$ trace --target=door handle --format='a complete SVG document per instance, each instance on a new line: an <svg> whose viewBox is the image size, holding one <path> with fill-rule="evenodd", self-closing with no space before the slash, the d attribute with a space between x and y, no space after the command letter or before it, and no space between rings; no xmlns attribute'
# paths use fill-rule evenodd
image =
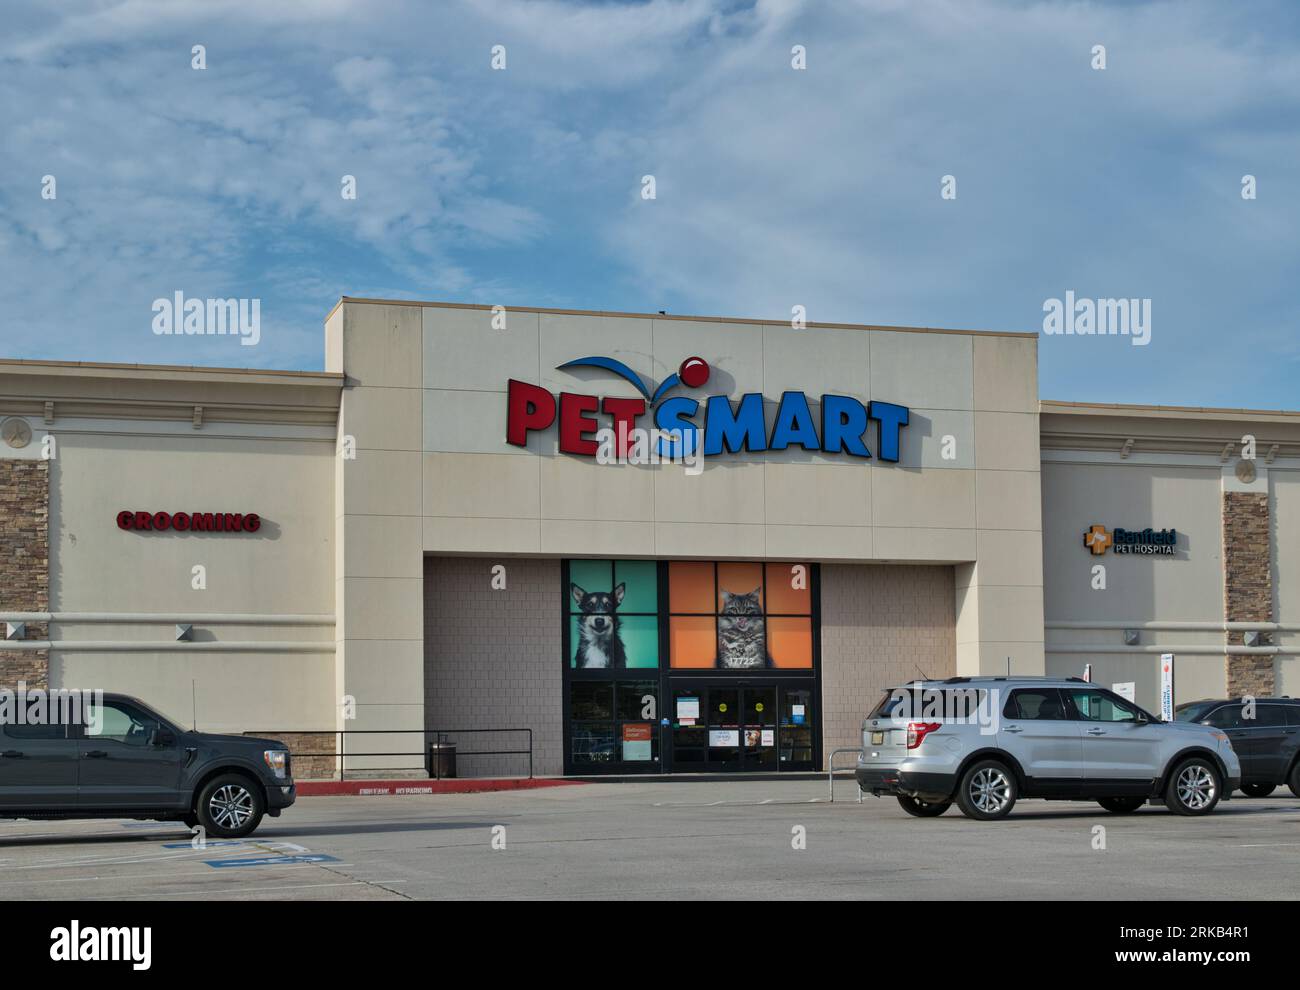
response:
<svg viewBox="0 0 1300 990"><path fill-rule="evenodd" d="M21 751L13 750L7 750L0 754L0 756L7 758L21 758L25 754Z"/></svg>
<svg viewBox="0 0 1300 990"><path fill-rule="evenodd" d="M1091 728L1086 730L1088 734L1096 736L1106 734L1106 730L1099 728Z"/></svg>
<svg viewBox="0 0 1300 990"><path fill-rule="evenodd" d="M100 758L107 758L108 754L106 751L94 750L83 753L83 757L95 759Z"/></svg>
<svg viewBox="0 0 1300 990"><path fill-rule="evenodd" d="M1019 733L1024 730L1020 727L1016 726L1005 726L1004 731L1011 733Z"/></svg>

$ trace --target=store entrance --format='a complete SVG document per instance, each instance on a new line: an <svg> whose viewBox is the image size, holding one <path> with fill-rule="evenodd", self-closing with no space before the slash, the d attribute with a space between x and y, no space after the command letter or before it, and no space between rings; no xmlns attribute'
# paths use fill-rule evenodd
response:
<svg viewBox="0 0 1300 990"><path fill-rule="evenodd" d="M799 770L816 770L817 741L813 682L809 680L704 682L694 678L674 678L671 687L667 755L669 772L725 772Z"/></svg>

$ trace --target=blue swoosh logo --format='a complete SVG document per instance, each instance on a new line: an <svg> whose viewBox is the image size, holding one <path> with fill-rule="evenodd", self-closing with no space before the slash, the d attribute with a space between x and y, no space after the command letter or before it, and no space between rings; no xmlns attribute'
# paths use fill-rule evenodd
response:
<svg viewBox="0 0 1300 990"><path fill-rule="evenodd" d="M650 388L639 375L623 363L612 358L600 356L590 356L569 361L557 367L557 371L578 367L593 367L613 372L633 385L649 400L651 396ZM655 398L665 389L662 385ZM674 375L673 380L678 376Z"/></svg>

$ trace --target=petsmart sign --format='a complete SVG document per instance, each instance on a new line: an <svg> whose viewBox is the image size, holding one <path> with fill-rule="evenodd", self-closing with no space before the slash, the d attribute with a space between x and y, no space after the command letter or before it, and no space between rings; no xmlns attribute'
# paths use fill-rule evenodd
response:
<svg viewBox="0 0 1300 990"><path fill-rule="evenodd" d="M902 430L909 424L910 413L907 406L878 401L862 402L848 395L821 394L818 415L814 415L807 395L799 390L782 393L770 433L766 425L762 393L745 392L735 404L726 393L702 398L667 394L677 386L700 389L709 381L711 367L700 357L689 357L652 391L648 382L622 362L612 358L595 356L571 360L558 369L591 368L608 371L631 383L642 397L607 397L570 392L555 395L540 386L510 379L508 385L507 442L526 447L529 435L558 423L560 452L598 457L611 453L621 459L640 443L662 458L710 456L725 453L780 451L793 447L891 462L899 461ZM868 447L866 436L870 422L877 424L875 452ZM653 430L639 425L647 417Z"/></svg>

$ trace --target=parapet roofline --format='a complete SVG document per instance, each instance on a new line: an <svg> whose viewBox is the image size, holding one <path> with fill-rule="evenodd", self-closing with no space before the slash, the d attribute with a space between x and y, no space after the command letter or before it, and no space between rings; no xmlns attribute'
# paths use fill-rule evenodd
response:
<svg viewBox="0 0 1300 990"><path fill-rule="evenodd" d="M508 311L561 315L683 321L759 325L789 325L789 319L737 318L733 317L588 310L521 306L503 306ZM807 321L805 325L811 328L884 331L975 336L973 335L1038 339L1039 333L969 329L935 328ZM326 317L327 322L343 304L384 305L491 311L492 305L396 299L384 299L342 296Z"/></svg>
<svg viewBox="0 0 1300 990"><path fill-rule="evenodd" d="M97 377L115 377L130 372L130 377L175 379L181 377L196 376L205 381L229 381L243 383L261 382L284 383L300 385L320 385L335 388L342 386L345 377L342 373L294 370L215 367L205 366L19 359L0 359L0 373Z"/></svg>
<svg viewBox="0 0 1300 990"><path fill-rule="evenodd" d="M1277 419L1289 422L1300 422L1300 411L1234 408L1110 403L1096 403L1053 400L1040 400L1040 414L1055 414L1080 416L1143 417L1175 419L1226 419L1259 420Z"/></svg>

